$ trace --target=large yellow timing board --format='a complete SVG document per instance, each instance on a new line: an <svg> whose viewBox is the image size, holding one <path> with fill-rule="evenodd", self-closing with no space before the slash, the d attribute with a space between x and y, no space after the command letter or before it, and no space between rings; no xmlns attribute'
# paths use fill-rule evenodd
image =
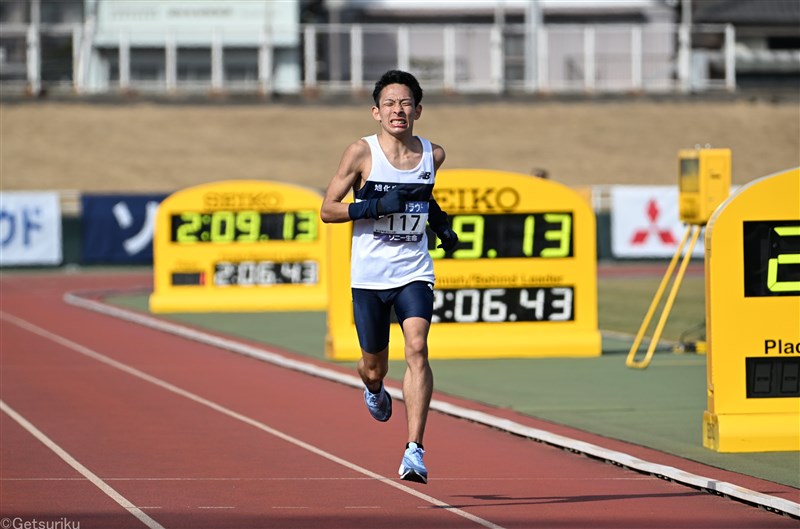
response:
<svg viewBox="0 0 800 529"><path fill-rule="evenodd" d="M708 408L703 415L703 443L705 447L722 452L800 451L800 167L758 179L741 188L715 212L707 226L706 237L706 291Z"/></svg>
<svg viewBox="0 0 800 529"><path fill-rule="evenodd" d="M169 196L159 205L154 236L154 290L150 298L150 310L154 312L205 312L283 310L323 310L327 307L326 230L320 228L319 214L322 198L318 192L294 185L256 180L231 180L200 185L179 191Z"/></svg>
<svg viewBox="0 0 800 529"><path fill-rule="evenodd" d="M521 174L473 169L440 171L436 176L435 198L449 218L461 241L453 252L445 253L433 232L428 231L429 250L433 258L436 278L433 323L429 338L430 358L569 357L596 356L601 353L601 339L597 324L596 232L594 212L586 199L562 184ZM352 223L332 225L330 269L331 274L326 349L327 357L338 360L355 360L361 355L354 323L350 282ZM394 326L391 333L390 359L403 359L403 339L399 326Z"/></svg>

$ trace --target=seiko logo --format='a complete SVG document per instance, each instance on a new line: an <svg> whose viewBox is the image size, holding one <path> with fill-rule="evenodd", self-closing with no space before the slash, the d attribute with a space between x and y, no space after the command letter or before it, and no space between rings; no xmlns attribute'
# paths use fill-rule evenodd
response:
<svg viewBox="0 0 800 529"><path fill-rule="evenodd" d="M245 192L211 192L203 195L203 203L206 208L211 209L225 208L244 209L276 209L282 204L282 197L279 193L256 192L251 193Z"/></svg>
<svg viewBox="0 0 800 529"><path fill-rule="evenodd" d="M438 189L434 192L435 198L443 210L450 212L469 210L496 211L508 212L516 209L520 201L520 196L516 189L507 187L497 189L489 187L490 188L472 188Z"/></svg>
<svg viewBox="0 0 800 529"><path fill-rule="evenodd" d="M418 177L418 179L427 180L429 180L431 177L431 172L426 171L422 171Z"/></svg>

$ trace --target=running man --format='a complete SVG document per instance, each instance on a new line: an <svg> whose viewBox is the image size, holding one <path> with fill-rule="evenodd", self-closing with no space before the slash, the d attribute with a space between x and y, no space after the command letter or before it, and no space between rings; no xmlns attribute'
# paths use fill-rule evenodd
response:
<svg viewBox="0 0 800 529"><path fill-rule="evenodd" d="M432 316L434 275L425 228L427 222L437 235L445 251L453 251L459 239L450 227L447 216L434 201L432 195L437 171L445 160L445 152L442 147L413 134L414 122L421 117L423 92L416 78L408 72L390 70L374 84L372 117L380 125L377 134L359 139L346 148L336 172L328 186L321 208L321 219L327 223L354 222L351 255L351 282L355 324L362 353L357 369L365 385L364 398L369 412L377 421L388 421L392 413L392 399L382 383L388 371L390 312L394 308L404 336L406 368L403 381L403 395L407 412L408 439L399 472L402 479L427 484L427 470L423 461L423 439L433 387L433 375L428 360L427 339ZM352 189L355 201L349 204L342 202Z"/></svg>

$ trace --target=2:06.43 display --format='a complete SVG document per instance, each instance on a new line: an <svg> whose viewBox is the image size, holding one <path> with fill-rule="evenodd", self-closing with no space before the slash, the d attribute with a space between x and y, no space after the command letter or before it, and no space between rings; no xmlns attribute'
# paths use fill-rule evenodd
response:
<svg viewBox="0 0 800 529"><path fill-rule="evenodd" d="M545 321L574 321L574 289L570 286L555 287L507 288L490 288L438 289L434 290L433 323L451 323Z"/></svg>
<svg viewBox="0 0 800 529"><path fill-rule="evenodd" d="M214 286L268 286L286 284L318 284L318 262L311 260L293 262L253 261L231 262L217 262L215 265Z"/></svg>

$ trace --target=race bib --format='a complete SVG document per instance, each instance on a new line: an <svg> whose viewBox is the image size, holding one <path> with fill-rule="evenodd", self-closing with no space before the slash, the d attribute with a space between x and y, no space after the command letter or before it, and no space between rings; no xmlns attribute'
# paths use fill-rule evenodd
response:
<svg viewBox="0 0 800 529"><path fill-rule="evenodd" d="M391 214L385 216L375 221L374 224L373 234L375 239L394 242L419 242L424 234L428 217L428 207L429 205L427 201L414 202L408 201L404 212Z"/></svg>

